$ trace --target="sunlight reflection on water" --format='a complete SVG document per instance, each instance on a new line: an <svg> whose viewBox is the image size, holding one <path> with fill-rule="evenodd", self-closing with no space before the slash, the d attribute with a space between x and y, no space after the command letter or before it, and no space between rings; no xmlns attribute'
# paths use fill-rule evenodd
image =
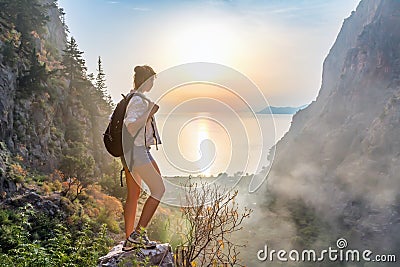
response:
<svg viewBox="0 0 400 267"><path fill-rule="evenodd" d="M213 120L207 118L203 118L201 113L194 113L192 114L174 114L169 119L169 123L181 128L179 132L178 142L179 151L185 160L195 161L201 158L200 149L199 149L201 142L207 139L211 140L215 146L216 150L216 159L206 168L202 168L201 172L193 173L185 172L176 168L169 163L165 156L165 152L162 147L157 150L153 147L151 151L159 166L163 176L187 176L190 174L193 176L215 176L221 173L227 173L231 175L243 169L235 169L235 166L240 166L240 163L233 162L230 168L228 168L231 158L232 148L240 151L244 149L249 150L250 160L249 159L248 173L258 173L260 169L256 170L257 166L257 162L252 161L251 156L262 150L268 154L269 149L289 130L290 124L292 119L292 115L280 114L274 116L276 128L276 138L273 133L263 136L264 147L260 144L249 139L247 145L245 142L237 144L233 147L228 133L224 127L231 118L225 117L225 123L222 125ZM164 142L166 138L173 138L168 132L164 132L162 127L166 118L161 114L157 114L156 118L159 129ZM248 127L247 130L250 134L254 127L254 117L246 116L248 117L241 117L242 123ZM271 115L258 114L257 117L261 127L271 124ZM265 159L265 163L260 164L260 168L269 164Z"/></svg>

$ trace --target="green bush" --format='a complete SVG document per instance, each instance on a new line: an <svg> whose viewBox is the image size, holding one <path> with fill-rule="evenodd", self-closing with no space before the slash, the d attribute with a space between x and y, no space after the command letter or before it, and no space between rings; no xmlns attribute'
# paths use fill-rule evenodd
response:
<svg viewBox="0 0 400 267"><path fill-rule="evenodd" d="M302 248L306 247L310 247L324 231L324 230L328 231L326 226L323 221L321 221L313 208L308 206L301 200L294 201L290 201L287 206L297 230L296 242L298 246Z"/></svg>
<svg viewBox="0 0 400 267"><path fill-rule="evenodd" d="M112 232L117 234L121 232L121 231L120 227L118 223L113 217L114 216L110 216L109 211L108 212L105 208L101 208L97 220L98 223L107 225L107 228Z"/></svg>
<svg viewBox="0 0 400 267"><path fill-rule="evenodd" d="M51 218L42 213L35 211L31 205L27 205L16 212L9 210L0 210L0 266L45 266L96 266L98 258L108 252L108 246L110 242L106 236L107 230L106 225L102 225L99 231L87 223L77 227L72 227L59 219Z"/></svg>
<svg viewBox="0 0 400 267"><path fill-rule="evenodd" d="M148 228L149 234L150 235L152 239L159 240L165 242L165 241L170 239L169 236L169 232L170 222L169 217L165 214L156 214L153 219L152 219Z"/></svg>
<svg viewBox="0 0 400 267"><path fill-rule="evenodd" d="M28 241L28 235L23 226L24 224L28 225L28 223L23 216L17 214L7 210L1 210L0 213L0 253L11 250Z"/></svg>

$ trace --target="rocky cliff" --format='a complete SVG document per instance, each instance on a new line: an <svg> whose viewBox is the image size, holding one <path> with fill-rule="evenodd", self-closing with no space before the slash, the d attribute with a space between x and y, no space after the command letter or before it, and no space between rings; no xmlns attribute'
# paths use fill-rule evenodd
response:
<svg viewBox="0 0 400 267"><path fill-rule="evenodd" d="M400 231L400 123L400 2L393 0L363 0L349 18L344 21L342 28L324 63L322 85L317 99L306 108L295 114L290 130L276 145L276 154L268 182L269 191L275 198L274 207L287 207L294 203L302 203L303 209L311 211L317 220L329 230L329 240L333 241L339 237L346 237L353 248L367 248L382 252L398 252L400 238L392 233ZM295 234L312 242L316 242L328 234L315 232L313 236L301 234L303 227L292 211L291 218L297 230Z"/></svg>
<svg viewBox="0 0 400 267"><path fill-rule="evenodd" d="M19 154L25 158L28 164L42 169L49 170L56 167L59 156L56 152L61 152L63 140L59 136L61 131L60 126L55 123L56 115L59 110L59 103L58 94L62 95L63 87L59 84L46 84L47 90L46 94L35 92L23 97L18 93L22 90L19 85L18 79L21 73L29 69L29 64L28 59L20 55L14 54L11 56L20 58L7 59L4 52L5 48L8 43L18 44L20 36L13 25L2 19L1 28L0 50L3 51L0 55L0 139L12 153ZM58 9L54 7L48 10L49 21L45 26L44 33L40 35L35 33L33 39L34 45L41 61L46 63L51 70L59 67L59 63L66 41L66 34L60 20ZM43 3L48 3L51 1L43 1Z"/></svg>
<svg viewBox="0 0 400 267"><path fill-rule="evenodd" d="M1 0L0 5L0 224L0 266L96 266L99 258L107 253L114 240L122 238L123 210L120 199L125 198L126 188L120 188L118 177L120 168L119 161L113 160L103 147L102 134L107 126L112 107L104 86L104 76L99 65L97 79L87 72L82 54L73 36L67 39L66 26L62 22L63 11L57 5L57 0ZM170 245L164 244L158 250L143 252L155 264L163 262L164 266L173 260ZM120 252L121 244L115 259L103 257L105 267L111 262L120 262L123 257L127 265L141 260L140 255Z"/></svg>
<svg viewBox="0 0 400 267"><path fill-rule="evenodd" d="M29 40L24 42L24 28L13 20L14 15L7 10L13 8L11 1L6 1L2 4L5 9L0 12L0 131L1 150L11 157L0 157L0 179L7 184L11 179L6 180L6 174L10 164L10 158L18 158L22 161L24 166L36 171L49 173L61 167L61 162L70 148L84 147L84 153L94 159L94 175L99 174L101 166L105 166L110 158L101 146L102 140L102 130L106 128L107 117L110 112L110 107L91 83L88 78L83 77L79 85L69 89L70 82L62 73L62 60L67 41L66 26L61 22L62 13L54 0L40 0L41 5L52 5L44 11L47 18L45 24L30 31L25 38ZM25 19L29 22L30 16L38 15L32 11L36 4L31 3L32 7L22 11L27 13ZM6 191L2 185L0 192ZM79 153L74 152L77 159ZM47 78L40 79L40 75ZM29 1L24 4L29 6ZM26 86L27 80L30 86Z"/></svg>

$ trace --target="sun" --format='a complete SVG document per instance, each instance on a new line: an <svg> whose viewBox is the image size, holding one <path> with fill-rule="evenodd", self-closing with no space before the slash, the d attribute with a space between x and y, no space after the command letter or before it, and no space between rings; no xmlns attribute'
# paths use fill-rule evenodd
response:
<svg viewBox="0 0 400 267"><path fill-rule="evenodd" d="M237 55L240 44L240 39L234 26L225 21L221 17L221 19L188 20L185 25L181 25L173 30L169 35L172 35L166 43L170 46L170 51L174 51L173 59L183 62L194 62L198 61L207 62L225 62L230 60Z"/></svg>

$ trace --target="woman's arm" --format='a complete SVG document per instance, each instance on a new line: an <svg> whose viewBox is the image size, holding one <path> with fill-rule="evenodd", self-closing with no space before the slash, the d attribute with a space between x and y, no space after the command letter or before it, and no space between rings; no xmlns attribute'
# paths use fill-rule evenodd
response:
<svg viewBox="0 0 400 267"><path fill-rule="evenodd" d="M149 107L147 111L145 112L140 116L133 122L131 122L126 125L127 127L128 132L133 136L135 136L142 126L146 126L145 125L150 118L158 111L159 107L159 106L152 102L150 102L148 107Z"/></svg>

